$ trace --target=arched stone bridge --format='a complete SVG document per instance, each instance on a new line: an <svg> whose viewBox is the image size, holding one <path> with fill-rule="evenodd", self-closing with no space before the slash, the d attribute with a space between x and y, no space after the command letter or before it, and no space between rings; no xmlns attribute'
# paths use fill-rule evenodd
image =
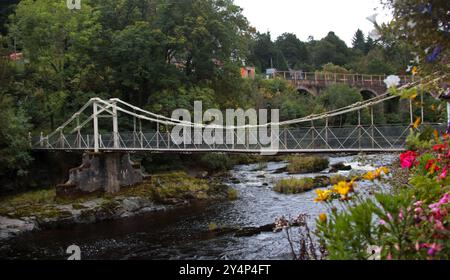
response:
<svg viewBox="0 0 450 280"><path fill-rule="evenodd" d="M305 92L318 97L322 92L325 89L329 86L335 84L346 84L358 88L365 100L385 93L387 89L384 81L388 75L349 74L339 73L313 72L293 71L277 71L275 75L277 77L285 79L291 82L299 92ZM414 81L414 76L399 76L400 80L400 87Z"/></svg>

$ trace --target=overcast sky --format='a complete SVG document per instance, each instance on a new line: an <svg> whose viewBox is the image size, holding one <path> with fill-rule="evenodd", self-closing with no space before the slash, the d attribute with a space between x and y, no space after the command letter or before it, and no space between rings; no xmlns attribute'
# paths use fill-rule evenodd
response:
<svg viewBox="0 0 450 280"><path fill-rule="evenodd" d="M300 40L305 41L311 35L316 39L320 39L326 36L329 31L333 31L350 46L355 31L359 28L366 34L373 29L373 25L365 18L375 13L380 13L376 20L379 22L384 22L390 19L389 11L384 10L379 0L234 0L236 4L244 9L243 13L247 18L252 26L256 28L260 32L271 32L273 41L284 32L295 33Z"/></svg>

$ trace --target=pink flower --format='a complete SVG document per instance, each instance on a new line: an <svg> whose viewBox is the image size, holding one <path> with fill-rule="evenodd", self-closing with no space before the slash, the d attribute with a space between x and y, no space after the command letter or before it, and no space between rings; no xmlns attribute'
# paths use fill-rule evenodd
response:
<svg viewBox="0 0 450 280"><path fill-rule="evenodd" d="M403 220L404 216L403 210L400 210L399 215L398 216L400 220Z"/></svg>
<svg viewBox="0 0 450 280"><path fill-rule="evenodd" d="M450 196L447 192L439 201L439 202L429 205L429 207L430 209L435 208L437 208L443 205L444 204L446 204L450 202Z"/></svg>
<svg viewBox="0 0 450 280"><path fill-rule="evenodd" d="M444 168L442 173L439 175L439 179L444 180L447 176L447 168Z"/></svg>
<svg viewBox="0 0 450 280"><path fill-rule="evenodd" d="M441 220L444 216L445 218L446 214L445 211L443 211L439 208L433 208L431 209L432 217L436 220Z"/></svg>
<svg viewBox="0 0 450 280"><path fill-rule="evenodd" d="M421 245L422 248L428 248L427 254L430 256L434 257L436 254L442 250L442 245L434 243L432 244L431 244L426 243Z"/></svg>
<svg viewBox="0 0 450 280"><path fill-rule="evenodd" d="M387 213L387 216L390 221L393 221L393 218L391 214L389 213Z"/></svg>
<svg viewBox="0 0 450 280"><path fill-rule="evenodd" d="M379 222L380 225L385 226L387 225L386 221L381 219Z"/></svg>
<svg viewBox="0 0 450 280"><path fill-rule="evenodd" d="M392 255L390 251L387 256L387 260L392 260Z"/></svg>
<svg viewBox="0 0 450 280"><path fill-rule="evenodd" d="M443 224L440 220L436 220L435 222L434 229L438 231L445 231L446 229L443 225Z"/></svg>
<svg viewBox="0 0 450 280"><path fill-rule="evenodd" d="M448 193L447 193L440 199L439 204L441 205L446 204L450 202L450 194Z"/></svg>
<svg viewBox="0 0 450 280"><path fill-rule="evenodd" d="M420 207L424 204L423 203L422 201L418 201L414 203L414 206L419 207Z"/></svg>

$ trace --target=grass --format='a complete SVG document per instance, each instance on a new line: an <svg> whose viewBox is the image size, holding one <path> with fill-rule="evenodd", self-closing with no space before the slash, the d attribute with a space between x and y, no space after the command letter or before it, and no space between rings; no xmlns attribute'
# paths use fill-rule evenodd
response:
<svg viewBox="0 0 450 280"><path fill-rule="evenodd" d="M105 194L105 198L113 198L118 196L129 197L141 197L161 202L163 202L168 199L198 198L199 199L207 197L206 193L210 188L206 180L192 177L184 172L170 172L156 175L153 175L150 182L144 182L136 186L121 189L118 193L112 194Z"/></svg>
<svg viewBox="0 0 450 280"><path fill-rule="evenodd" d="M323 171L324 169L328 168L329 164L329 159L325 158L313 156L290 156L286 158L288 162L287 171L292 174L310 173Z"/></svg>
<svg viewBox="0 0 450 280"><path fill-rule="evenodd" d="M289 194L295 194L305 192L311 190L315 187L314 180L315 179L309 178L290 178L286 179L283 179L277 182L274 188L274 190L280 193Z"/></svg>
<svg viewBox="0 0 450 280"><path fill-rule="evenodd" d="M5 206L11 206L13 207L30 205L47 204L54 203L56 198L56 193L54 188L46 189L28 192L15 195L6 197L0 200L0 205Z"/></svg>

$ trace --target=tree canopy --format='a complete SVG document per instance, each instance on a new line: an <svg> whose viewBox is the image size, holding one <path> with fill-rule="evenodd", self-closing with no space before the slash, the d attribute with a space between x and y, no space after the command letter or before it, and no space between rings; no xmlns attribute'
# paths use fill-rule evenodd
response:
<svg viewBox="0 0 450 280"><path fill-rule="evenodd" d="M50 132L67 119L69 112L75 112L92 97L112 98L117 97L141 107L166 115L179 106L190 108L194 100L203 100L206 106L224 108L282 108L282 118L302 116L341 102L360 100L355 92L347 88L334 88L329 91L342 91L345 96L335 102L331 93L322 99L301 95L284 81L264 79L265 75L257 75L255 80L241 78L240 69L243 65L256 67L258 74L264 74L266 69L316 71L347 73L397 74L405 71L405 66L413 57L411 40L418 40L424 59L439 60L442 67L448 56L448 41L445 36L449 25L427 21L428 11L415 15L405 15L406 7L389 2L397 12L395 25L388 26L394 39L402 31L401 26L414 19L419 30L430 30L429 38L417 32L406 39L376 41L357 30L351 47L331 31L322 39L309 38L305 43L291 33L285 33L274 39L270 33L261 33L251 26L242 13L242 9L229 0L83 0L82 10L71 10L66 7L66 1L42 0L9 0L0 2L0 121L9 124L1 127L0 155L3 159L0 174L16 174L30 162L28 132L37 135ZM431 8L431 16L446 19L447 15ZM433 7L441 6L444 1L436 1Z"/></svg>

